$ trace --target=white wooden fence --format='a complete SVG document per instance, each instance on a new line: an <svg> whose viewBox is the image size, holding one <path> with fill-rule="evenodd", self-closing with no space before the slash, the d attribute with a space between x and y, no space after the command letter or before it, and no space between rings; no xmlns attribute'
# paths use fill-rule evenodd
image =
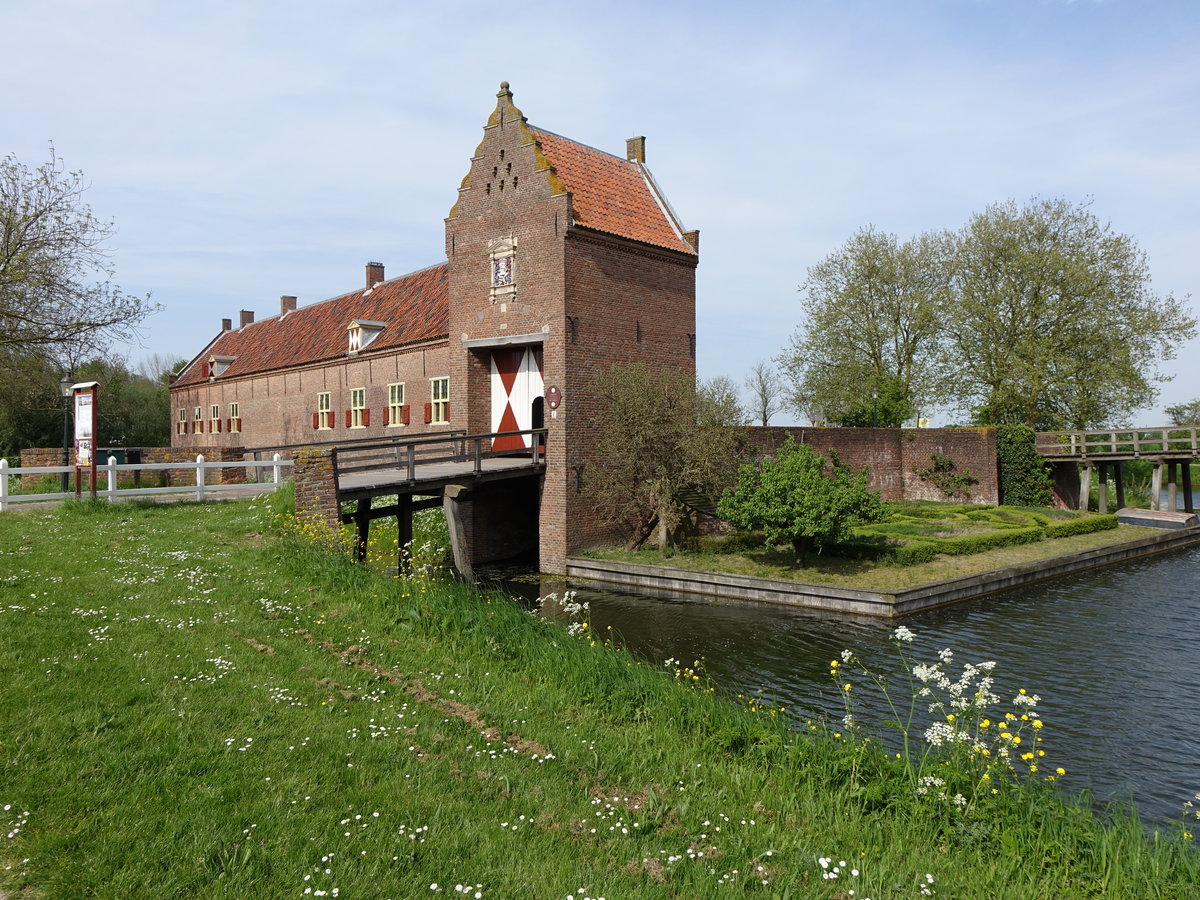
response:
<svg viewBox="0 0 1200 900"><path fill-rule="evenodd" d="M276 452L271 461L206 462L203 455L198 455L193 463L138 463L117 465L115 457L110 456L106 464L97 466L97 496L114 501L119 497L163 495L186 495L186 499L204 500L210 495L234 496L263 491L268 484L272 491L283 482L282 469L293 465L292 460L284 460ZM7 510L10 504L59 501L75 497L74 491L30 494L10 492L9 477L28 475L58 475L75 472L75 466L9 467L7 460L0 458L0 511ZM118 472L181 470L194 470L195 484L162 487L117 488ZM222 469L256 469L257 483L205 484L206 471ZM80 495L89 495L88 485L84 484ZM88 468L80 471L85 479L90 477Z"/></svg>

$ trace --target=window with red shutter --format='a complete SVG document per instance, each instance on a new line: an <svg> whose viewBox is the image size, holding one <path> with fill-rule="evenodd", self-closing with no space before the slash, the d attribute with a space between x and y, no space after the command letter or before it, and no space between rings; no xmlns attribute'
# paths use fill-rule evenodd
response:
<svg viewBox="0 0 1200 900"><path fill-rule="evenodd" d="M348 429L351 425L351 417L352 415L351 410L347 409L345 412L345 425Z"/></svg>
<svg viewBox="0 0 1200 900"><path fill-rule="evenodd" d="M390 425L389 414L389 408L386 406L382 408L383 421L383 425L386 426Z"/></svg>
<svg viewBox="0 0 1200 900"><path fill-rule="evenodd" d="M424 420L426 424L432 423L432 403L427 402L424 406Z"/></svg>
<svg viewBox="0 0 1200 900"><path fill-rule="evenodd" d="M410 406L406 404L401 407L401 422L405 425L410 424Z"/></svg>
<svg viewBox="0 0 1200 900"><path fill-rule="evenodd" d="M362 422L364 427L369 427L370 423L370 412L369 408L364 408L362 411Z"/></svg>
<svg viewBox="0 0 1200 900"><path fill-rule="evenodd" d="M312 417L312 426L314 430L318 429L320 425L319 419L320 413L313 412Z"/></svg>

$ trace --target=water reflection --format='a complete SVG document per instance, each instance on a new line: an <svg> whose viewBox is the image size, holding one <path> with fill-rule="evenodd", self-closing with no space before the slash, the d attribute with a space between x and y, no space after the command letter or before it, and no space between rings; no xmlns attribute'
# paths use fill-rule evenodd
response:
<svg viewBox="0 0 1200 900"><path fill-rule="evenodd" d="M957 663L996 659L998 692L1006 697L1022 686L1043 698L1039 708L1046 723L1047 766L1065 766L1070 786L1091 788L1098 797L1133 797L1146 818L1171 819L1200 786L1200 550L1189 550L1113 567L906 618L903 622L919 635L912 649L929 662L943 646L955 649ZM582 588L579 597L591 603L592 626L603 633L610 629L632 652L650 661L703 659L707 671L725 691L758 694L797 717L819 714L841 718L841 701L828 676L828 663L846 647L883 668L894 658L888 640L895 623L735 602L709 603L646 598Z"/></svg>

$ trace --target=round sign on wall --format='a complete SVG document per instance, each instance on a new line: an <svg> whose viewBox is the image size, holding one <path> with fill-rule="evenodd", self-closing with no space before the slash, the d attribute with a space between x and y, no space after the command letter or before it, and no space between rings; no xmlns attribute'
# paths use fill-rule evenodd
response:
<svg viewBox="0 0 1200 900"><path fill-rule="evenodd" d="M558 408L562 400L562 394L560 390L557 386L548 386L545 393L546 402L549 408L553 410Z"/></svg>

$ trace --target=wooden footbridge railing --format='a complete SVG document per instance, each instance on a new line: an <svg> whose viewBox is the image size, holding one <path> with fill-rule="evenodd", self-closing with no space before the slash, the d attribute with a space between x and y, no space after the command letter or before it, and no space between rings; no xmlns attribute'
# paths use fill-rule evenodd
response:
<svg viewBox="0 0 1200 900"><path fill-rule="evenodd" d="M1071 431L1039 433L1036 437L1036 448L1042 456L1053 460L1079 460L1102 457L1112 460L1123 460L1161 457L1188 458L1200 458L1200 426L1184 427L1139 428L1102 431Z"/></svg>
<svg viewBox="0 0 1200 900"><path fill-rule="evenodd" d="M1100 511L1107 512L1109 470L1113 474L1118 508L1125 506L1121 463L1134 460L1146 460L1154 465L1151 487L1151 510L1159 510L1162 505L1161 496L1165 478L1167 490L1167 511L1175 512L1177 505L1177 477L1181 476L1184 511L1193 512L1191 464L1200 457L1200 426L1168 427L1155 428L1116 429L1104 431L1067 431L1036 434L1036 449L1057 469L1065 466L1072 473L1078 472L1075 463L1082 464L1078 500L1079 507L1083 509L1089 496L1093 468L1098 470L1098 499Z"/></svg>

